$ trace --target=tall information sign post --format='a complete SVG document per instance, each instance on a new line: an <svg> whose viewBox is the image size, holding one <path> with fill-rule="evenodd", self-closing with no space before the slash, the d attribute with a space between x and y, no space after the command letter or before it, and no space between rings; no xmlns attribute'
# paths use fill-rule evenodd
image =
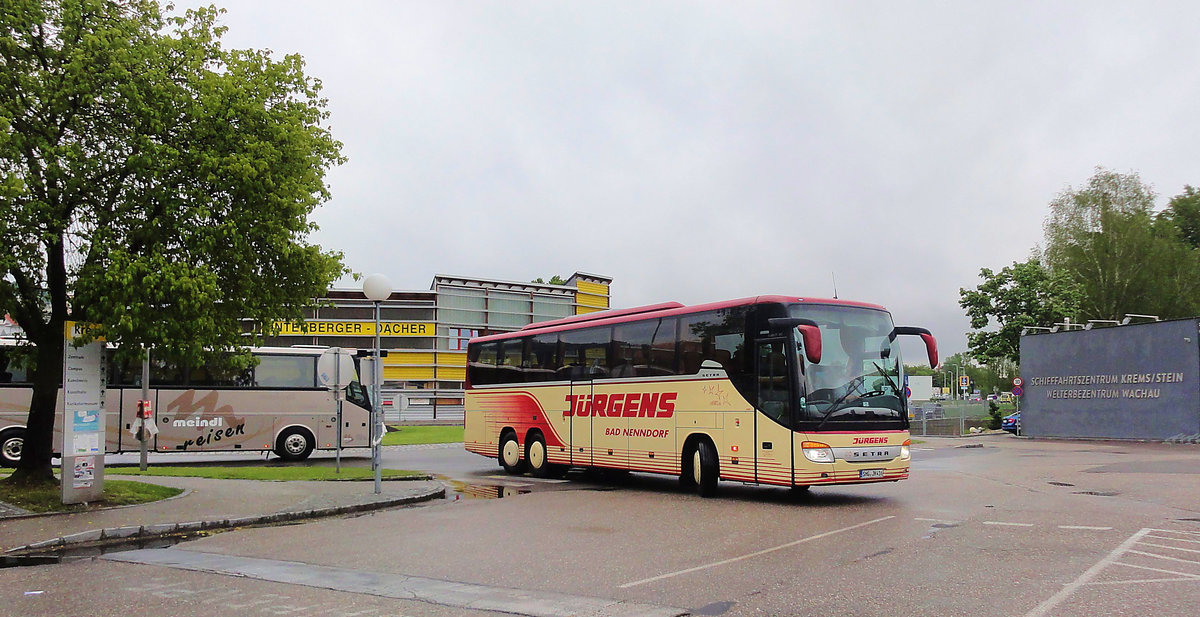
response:
<svg viewBox="0 0 1200 617"><path fill-rule="evenodd" d="M63 504L70 504L97 501L103 496L103 475L106 434L105 403L106 377L104 357L104 342L100 340L76 347L72 342L89 328L89 324L67 321L65 330L63 396L63 435L61 476Z"/></svg>

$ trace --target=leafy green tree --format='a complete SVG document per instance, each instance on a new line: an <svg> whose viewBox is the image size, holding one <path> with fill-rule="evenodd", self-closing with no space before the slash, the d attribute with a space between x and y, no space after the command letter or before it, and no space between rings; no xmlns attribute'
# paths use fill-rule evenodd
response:
<svg viewBox="0 0 1200 617"><path fill-rule="evenodd" d="M1174 234L1162 233L1162 226L1155 226L1154 193L1135 173L1123 174L1099 169L1083 189L1065 191L1049 204L1051 211L1045 222L1045 259L1049 268L1070 278L1081 290L1080 313L1084 319L1118 319L1127 313L1152 313L1166 318L1194 315L1200 307L1200 259L1193 248ZM1191 226L1184 213L1187 206L1181 201L1179 223Z"/></svg>
<svg viewBox="0 0 1200 617"><path fill-rule="evenodd" d="M0 225L6 245L0 260L0 306L12 314L36 347L33 394L22 459L12 481L52 482L51 456L55 401L62 370L64 320L97 322L108 340L120 343L119 353L136 356L143 345L167 351L178 361L193 363L257 341L265 323L295 319L345 271L339 255L308 243L311 211L330 197L323 178L327 168L344 160L327 127L326 101L319 96L320 83L304 74L302 58L292 54L276 60L266 51L223 49L215 6L171 18L152 0L6 0L0 10ZM257 326L253 336L243 336L244 319Z"/></svg>
<svg viewBox="0 0 1200 617"><path fill-rule="evenodd" d="M1030 326L1044 326L1067 317L1077 318L1080 299L1079 285L1063 272L1051 272L1041 264L1037 258L1032 257L1023 262L1015 262L996 273L985 267L979 272L983 282L974 290L960 289L960 306L964 308L974 331L968 334L968 344L973 356L986 362L1004 359L1015 363L1019 362L1019 342L1022 330Z"/></svg>
<svg viewBox="0 0 1200 617"><path fill-rule="evenodd" d="M540 284L559 285L565 285L567 281L558 275L553 275L548 282L540 277L530 282Z"/></svg>
<svg viewBox="0 0 1200 617"><path fill-rule="evenodd" d="M1166 224L1168 229L1165 233L1175 232L1179 238L1193 249L1200 249L1200 191L1190 185L1184 187L1184 192L1172 198L1166 209L1158 214L1158 221Z"/></svg>

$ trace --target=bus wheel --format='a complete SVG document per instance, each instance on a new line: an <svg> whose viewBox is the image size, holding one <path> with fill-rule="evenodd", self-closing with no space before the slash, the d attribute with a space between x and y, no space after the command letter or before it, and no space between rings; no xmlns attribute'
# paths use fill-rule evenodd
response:
<svg viewBox="0 0 1200 617"><path fill-rule="evenodd" d="M692 462L692 477L699 495L706 498L716 494L719 471L719 465L715 449L712 444L707 441L700 441L694 451Z"/></svg>
<svg viewBox="0 0 1200 617"><path fill-rule="evenodd" d="M524 472L526 461L521 459L521 449L516 437L515 432L509 431L501 435L499 451L499 461L507 473L514 475L518 475Z"/></svg>
<svg viewBox="0 0 1200 617"><path fill-rule="evenodd" d="M526 462L531 473L536 477L543 478L547 478L555 475L557 466L547 462L547 450L544 438L539 434L535 434L527 441L526 448Z"/></svg>
<svg viewBox="0 0 1200 617"><path fill-rule="evenodd" d="M23 449L24 429L13 429L3 433L0 437L0 466L9 467L16 467L20 460Z"/></svg>
<svg viewBox="0 0 1200 617"><path fill-rule="evenodd" d="M284 461L295 461L307 459L315 447L314 439L308 431L299 427L291 427L286 429L279 435L274 452Z"/></svg>

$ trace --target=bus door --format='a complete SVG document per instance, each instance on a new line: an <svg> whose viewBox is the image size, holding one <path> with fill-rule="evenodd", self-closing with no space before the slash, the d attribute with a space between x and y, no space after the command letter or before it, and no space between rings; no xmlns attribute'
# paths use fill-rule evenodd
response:
<svg viewBox="0 0 1200 617"><path fill-rule="evenodd" d="M789 340L783 337L758 339L757 354L758 409L760 413L755 414L755 477L758 482L780 485L794 485L793 468L793 442L791 424L792 391L789 376Z"/></svg>
<svg viewBox="0 0 1200 617"><path fill-rule="evenodd" d="M575 412L570 417L570 437L571 465L580 466L592 466L592 442L593 412L591 403L593 392L593 380L584 376L577 377L573 376L570 386L571 401L575 401ZM584 403L579 403L580 399L584 399Z"/></svg>

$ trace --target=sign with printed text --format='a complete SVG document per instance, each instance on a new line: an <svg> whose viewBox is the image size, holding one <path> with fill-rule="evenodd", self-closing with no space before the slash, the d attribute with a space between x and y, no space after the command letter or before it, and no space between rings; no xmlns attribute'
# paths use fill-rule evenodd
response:
<svg viewBox="0 0 1200 617"><path fill-rule="evenodd" d="M374 337L376 333L376 324L372 321L349 321L311 320L302 323L278 322L273 323L274 335L281 336L349 336ZM409 336L436 336L436 324L428 322L380 322L379 327L379 336L386 337Z"/></svg>
<svg viewBox="0 0 1200 617"><path fill-rule="evenodd" d="M107 377L104 363L105 345L101 338L76 347L74 340L95 327L92 323L67 322L64 333L63 390L62 503L69 504L96 501L103 495L103 475L105 432L105 398Z"/></svg>

